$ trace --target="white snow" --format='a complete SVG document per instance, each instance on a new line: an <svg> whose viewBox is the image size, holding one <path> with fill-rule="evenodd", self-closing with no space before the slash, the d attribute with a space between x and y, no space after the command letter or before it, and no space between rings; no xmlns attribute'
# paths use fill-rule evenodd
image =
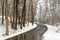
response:
<svg viewBox="0 0 60 40"><path fill-rule="evenodd" d="M37 25L36 24L32 25L32 23L29 23L29 27L26 23L26 27L23 27L23 29L20 29L20 26L16 27L19 29L17 30L15 30L11 29L11 25L9 23L9 35L8 36L4 33L6 33L6 28L5 24L6 26L5 22L2 26L1 22L2 20L1 19L1 15L0 17L0 40L4 40L18 35L29 31L37 27Z"/></svg>
<svg viewBox="0 0 60 40"><path fill-rule="evenodd" d="M42 36L44 36L44 40L60 40L60 31L59 31L60 27L59 29L60 26L58 27L45 24L48 28L48 29L44 35ZM57 32L58 30L59 32Z"/></svg>

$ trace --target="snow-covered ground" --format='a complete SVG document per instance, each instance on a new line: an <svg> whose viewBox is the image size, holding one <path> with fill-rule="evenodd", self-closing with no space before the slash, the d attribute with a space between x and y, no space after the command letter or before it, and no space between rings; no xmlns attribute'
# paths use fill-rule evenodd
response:
<svg viewBox="0 0 60 40"><path fill-rule="evenodd" d="M44 36L44 40L60 40L60 24L58 27L45 24L48 28L48 29L44 35L42 36Z"/></svg>
<svg viewBox="0 0 60 40"><path fill-rule="evenodd" d="M6 33L6 26L5 21L3 25L1 22L2 20L0 15L0 40L4 40L10 38L11 38L20 34L24 33L33 29L37 27L37 25L36 24L32 25L32 23L29 23L29 27L26 23L26 27L22 27L24 28L22 29L21 30L19 24L17 28L19 28L17 30L13 30L11 27L10 22L8 26L9 26L9 35L8 36L4 33Z"/></svg>

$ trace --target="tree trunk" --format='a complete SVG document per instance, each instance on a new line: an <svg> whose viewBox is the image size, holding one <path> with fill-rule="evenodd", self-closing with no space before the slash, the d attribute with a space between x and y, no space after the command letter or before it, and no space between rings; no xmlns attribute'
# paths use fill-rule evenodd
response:
<svg viewBox="0 0 60 40"><path fill-rule="evenodd" d="M5 0L5 11L6 23L6 35L9 35L8 23L8 2L7 4L8 0Z"/></svg>
<svg viewBox="0 0 60 40"><path fill-rule="evenodd" d="M33 0L31 0L31 12L32 18L31 22L32 20L32 26L34 23L34 15L33 4Z"/></svg>
<svg viewBox="0 0 60 40"><path fill-rule="evenodd" d="M2 25L4 21L4 1L2 4Z"/></svg>

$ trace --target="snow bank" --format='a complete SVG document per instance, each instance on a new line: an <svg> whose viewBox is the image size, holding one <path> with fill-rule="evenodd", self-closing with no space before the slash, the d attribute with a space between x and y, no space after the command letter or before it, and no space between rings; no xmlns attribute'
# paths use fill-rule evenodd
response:
<svg viewBox="0 0 60 40"><path fill-rule="evenodd" d="M24 28L22 29L21 30L19 24L17 28L19 29L15 30L12 29L10 24L8 25L9 27L9 35L8 36L4 33L6 33L6 26L5 21L3 25L2 26L1 20L2 22L2 17L0 15L0 40L3 40L14 37L15 36L16 36L29 31L37 27L37 25L36 24L32 25L32 23L29 23L29 27L26 23L26 27L22 27Z"/></svg>
<svg viewBox="0 0 60 40"><path fill-rule="evenodd" d="M42 36L44 36L44 40L60 40L60 32L55 32L59 29L57 28L59 27L48 25L45 24L48 28L47 32Z"/></svg>

